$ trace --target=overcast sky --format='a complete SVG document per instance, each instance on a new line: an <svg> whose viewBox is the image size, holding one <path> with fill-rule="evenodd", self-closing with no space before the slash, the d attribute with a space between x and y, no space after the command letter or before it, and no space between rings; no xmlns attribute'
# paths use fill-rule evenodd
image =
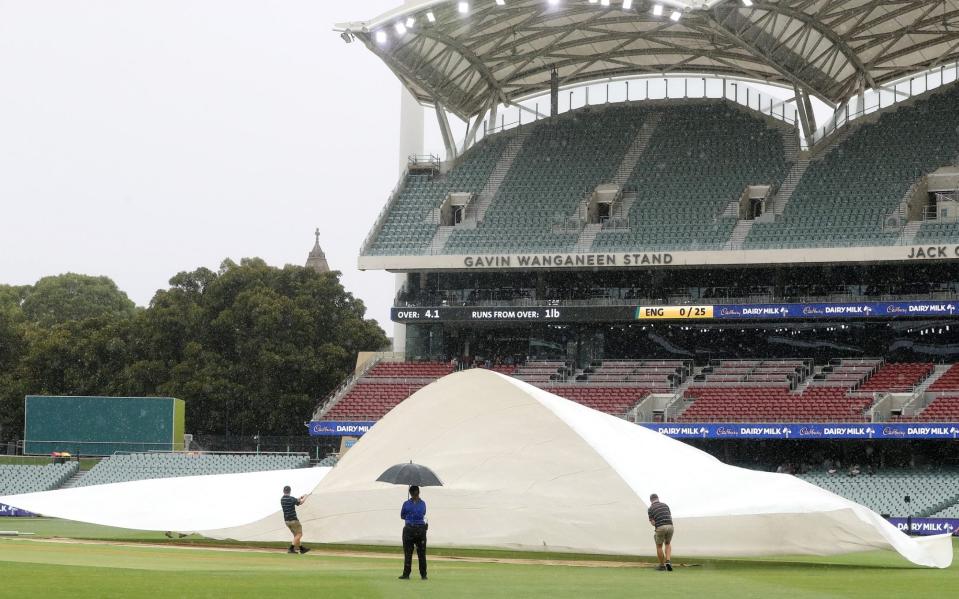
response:
<svg viewBox="0 0 959 599"><path fill-rule="evenodd" d="M333 268L342 271L345 287L365 301L371 315L391 334L388 311L394 293L393 275L356 270L357 250L397 181L400 85L388 69L358 42L347 46L332 30L333 23L369 19L398 5L400 0L0 0L0 283L29 284L44 276L68 272L110 276L141 307L178 272L204 266L215 269L224 258L261 257L271 264L303 263L312 245L314 227L322 229L321 243ZM439 142L435 122L427 121L428 151Z"/></svg>
<svg viewBox="0 0 959 599"><path fill-rule="evenodd" d="M335 22L370 18L394 6L397 0L258 0L2 0L0 10L0 283L28 284L41 277L70 271L111 277L141 306L177 272L204 266L216 268L223 259L258 256L275 265L305 262L317 226L331 267L342 270L346 287L366 302L371 315L389 330L388 307L393 291L392 275L356 271L357 250L397 179L399 85L388 69L360 44L347 45L331 30Z"/></svg>

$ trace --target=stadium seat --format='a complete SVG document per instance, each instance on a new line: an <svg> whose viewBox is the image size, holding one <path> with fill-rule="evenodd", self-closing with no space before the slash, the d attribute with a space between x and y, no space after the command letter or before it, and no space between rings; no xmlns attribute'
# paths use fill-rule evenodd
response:
<svg viewBox="0 0 959 599"><path fill-rule="evenodd" d="M74 475L79 470L79 461L70 461L59 464L31 465L16 465L0 464L0 495L11 495L46 491L58 488Z"/></svg>
<svg viewBox="0 0 959 599"><path fill-rule="evenodd" d="M146 453L118 454L102 460L77 482L77 487L158 478L252 472L301 468L309 467L309 456L302 454L213 454L188 452L186 453Z"/></svg>

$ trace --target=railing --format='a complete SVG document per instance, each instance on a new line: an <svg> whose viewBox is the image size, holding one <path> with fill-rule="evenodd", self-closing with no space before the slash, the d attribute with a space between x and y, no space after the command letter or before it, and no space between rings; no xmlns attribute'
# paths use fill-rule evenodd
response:
<svg viewBox="0 0 959 599"><path fill-rule="evenodd" d="M724 99L792 126L797 126L798 118L793 100L785 100L768 95L751 86L746 82L708 76L685 76L679 77L668 77L656 76L634 77L593 84L581 85L560 89L560 115L585 107L641 102L650 102L681 99L694 100ZM497 122L484 121L481 135L477 134L477 141L485 137L550 117L549 110L549 91L515 101L516 114L508 116L504 107Z"/></svg>
<svg viewBox="0 0 959 599"><path fill-rule="evenodd" d="M551 226L552 233L578 233L585 227L585 220L577 217L562 217L564 218L554 220Z"/></svg>
<svg viewBox="0 0 959 599"><path fill-rule="evenodd" d="M296 455L309 456L308 452L287 450L289 451L233 451L225 450L217 451L199 450L177 451L177 452L153 450L141 451L143 452L119 451L115 451L111 456L142 454L156 454L167 455L171 453L176 453L185 457L197 457L209 455L241 456L282 455Z"/></svg>
<svg viewBox="0 0 959 599"><path fill-rule="evenodd" d="M940 192L935 191L937 206L924 206L921 216L923 221L934 221L944 223L952 223L959 222L959 214L954 209L951 213L947 213L941 209L940 203L947 202L959 202L959 187L956 191Z"/></svg>
<svg viewBox="0 0 959 599"><path fill-rule="evenodd" d="M685 391L677 391L672 399L668 402L663 411L663 422L672 422L676 418L681 415L687 406L687 403L685 397Z"/></svg>
<svg viewBox="0 0 959 599"><path fill-rule="evenodd" d="M151 452L171 452L178 451L177 447L183 443L157 443L126 441L93 441L64 439L66 440L28 440L21 443L20 451L26 455L44 455L48 454L47 448L53 446L58 447L57 451L68 451L73 457L86 456L100 456L122 452L130 453ZM35 447L39 446L44 448L44 452L26 454L26 450L31 446Z"/></svg>
<svg viewBox="0 0 959 599"><path fill-rule="evenodd" d="M441 160L439 156L434 154L422 155L413 154L408 157L408 170L426 169L439 171L441 168Z"/></svg>

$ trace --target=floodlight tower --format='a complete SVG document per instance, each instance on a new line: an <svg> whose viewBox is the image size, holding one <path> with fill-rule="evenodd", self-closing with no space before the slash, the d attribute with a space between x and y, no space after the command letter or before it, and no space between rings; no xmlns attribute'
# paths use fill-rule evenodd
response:
<svg viewBox="0 0 959 599"><path fill-rule="evenodd" d="M415 99L405 87L400 85L400 121L399 144L399 176L403 175L408 165L410 156L422 154L424 146L424 127L425 123L423 106ZM406 325L394 322L393 333L393 350L399 352L405 351L406 343ZM397 294L406 283L408 278L406 273L395 273L394 278L394 290Z"/></svg>

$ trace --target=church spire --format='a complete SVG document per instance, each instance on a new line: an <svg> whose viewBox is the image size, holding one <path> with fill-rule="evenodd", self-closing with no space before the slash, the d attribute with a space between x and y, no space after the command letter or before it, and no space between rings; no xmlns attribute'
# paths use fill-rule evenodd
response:
<svg viewBox="0 0 959 599"><path fill-rule="evenodd" d="M330 268L319 242L320 232L319 227L315 231L315 243L313 248L310 252L307 260L305 266L319 273L323 273L330 272Z"/></svg>

